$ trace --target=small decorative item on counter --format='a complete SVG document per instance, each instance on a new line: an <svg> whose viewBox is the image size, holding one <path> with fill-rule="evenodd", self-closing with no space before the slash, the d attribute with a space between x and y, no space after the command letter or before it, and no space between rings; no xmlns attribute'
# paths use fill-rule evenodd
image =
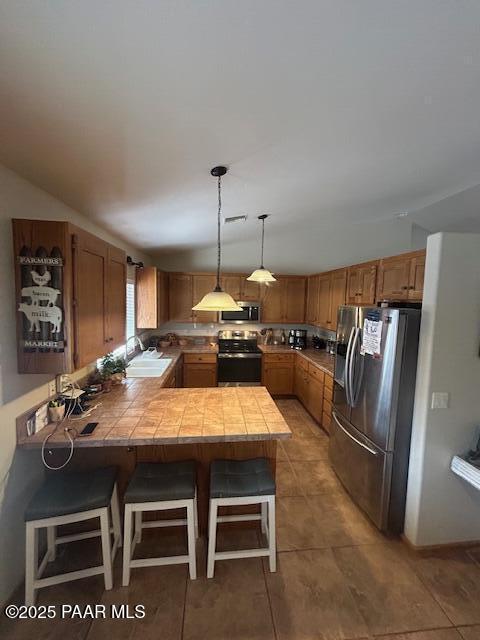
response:
<svg viewBox="0 0 480 640"><path fill-rule="evenodd" d="M168 333L166 336L166 340L169 341L170 345L172 346L176 346L178 343L178 336L174 333Z"/></svg>
<svg viewBox="0 0 480 640"><path fill-rule="evenodd" d="M166 348L172 345L171 344L171 343L167 336L161 336L159 340L159 344L161 348Z"/></svg>
<svg viewBox="0 0 480 640"><path fill-rule="evenodd" d="M282 345L285 345L286 343L286 337L285 332L282 328L281 334L280 341Z"/></svg>
<svg viewBox="0 0 480 640"><path fill-rule="evenodd" d="M186 338L179 338L178 342L179 346L183 347L188 345L189 344L189 340Z"/></svg>
<svg viewBox="0 0 480 640"><path fill-rule="evenodd" d="M64 418L65 412L65 403L63 399L56 399L52 400L48 403L48 407L49 421L52 422L60 422Z"/></svg>

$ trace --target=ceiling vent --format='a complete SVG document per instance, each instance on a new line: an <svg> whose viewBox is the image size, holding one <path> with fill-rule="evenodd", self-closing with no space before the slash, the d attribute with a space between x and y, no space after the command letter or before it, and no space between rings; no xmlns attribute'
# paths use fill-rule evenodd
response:
<svg viewBox="0 0 480 640"><path fill-rule="evenodd" d="M245 222L247 219L247 215L238 215L240 216L225 217L224 220L224 224L229 224L239 222Z"/></svg>

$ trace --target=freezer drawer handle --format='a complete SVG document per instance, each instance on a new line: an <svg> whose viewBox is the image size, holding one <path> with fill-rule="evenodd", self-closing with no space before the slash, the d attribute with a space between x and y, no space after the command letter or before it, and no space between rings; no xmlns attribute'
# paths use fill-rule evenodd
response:
<svg viewBox="0 0 480 640"><path fill-rule="evenodd" d="M372 454L376 456L378 455L378 452L371 448L366 445L357 439L345 429L338 419L334 412L332 413L333 417L335 421L342 431L352 440L357 444Z"/></svg>

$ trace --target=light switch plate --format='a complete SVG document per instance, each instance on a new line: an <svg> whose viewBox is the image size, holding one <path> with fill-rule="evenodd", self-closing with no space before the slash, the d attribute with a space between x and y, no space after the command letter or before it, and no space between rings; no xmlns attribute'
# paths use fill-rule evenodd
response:
<svg viewBox="0 0 480 640"><path fill-rule="evenodd" d="M51 397L55 395L56 395L56 381L55 379L48 382L48 396Z"/></svg>
<svg viewBox="0 0 480 640"><path fill-rule="evenodd" d="M433 409L447 409L449 406L449 392L432 392L431 407Z"/></svg>

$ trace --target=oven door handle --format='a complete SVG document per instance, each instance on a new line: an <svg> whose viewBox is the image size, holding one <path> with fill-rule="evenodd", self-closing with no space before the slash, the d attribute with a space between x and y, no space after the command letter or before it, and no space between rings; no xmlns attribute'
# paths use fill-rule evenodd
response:
<svg viewBox="0 0 480 640"><path fill-rule="evenodd" d="M257 359L262 357L262 353L219 353L218 356L219 359L225 359L229 358L234 359Z"/></svg>

